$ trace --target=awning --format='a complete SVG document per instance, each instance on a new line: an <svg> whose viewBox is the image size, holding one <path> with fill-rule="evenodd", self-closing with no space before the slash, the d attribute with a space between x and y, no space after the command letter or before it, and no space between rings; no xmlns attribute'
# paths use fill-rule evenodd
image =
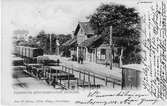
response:
<svg viewBox="0 0 167 106"><path fill-rule="evenodd" d="M98 36L94 36L90 38L89 38L78 45L80 47L89 47L93 46L96 42L98 42L97 44L100 44L100 41L99 43L98 41L103 37L100 35ZM102 41L102 40L101 39L101 41Z"/></svg>

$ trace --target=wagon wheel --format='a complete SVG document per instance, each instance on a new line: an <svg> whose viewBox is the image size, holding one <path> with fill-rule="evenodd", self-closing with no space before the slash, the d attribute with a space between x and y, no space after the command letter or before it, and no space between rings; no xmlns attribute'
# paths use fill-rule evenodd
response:
<svg viewBox="0 0 167 106"><path fill-rule="evenodd" d="M40 79L44 78L44 74L43 76L44 73L40 71L38 73L38 78Z"/></svg>
<svg viewBox="0 0 167 106"><path fill-rule="evenodd" d="M55 79L53 79L52 86L55 88L56 85L58 84Z"/></svg>
<svg viewBox="0 0 167 106"><path fill-rule="evenodd" d="M49 80L48 73L46 73L45 76L45 80L47 84L49 84Z"/></svg>
<svg viewBox="0 0 167 106"><path fill-rule="evenodd" d="M47 77L45 80L48 85L49 83L49 79Z"/></svg>
<svg viewBox="0 0 167 106"><path fill-rule="evenodd" d="M28 71L30 70L28 66L26 66L26 72L30 72Z"/></svg>
<svg viewBox="0 0 167 106"><path fill-rule="evenodd" d="M42 72L40 72L38 73L39 79L42 79L44 76Z"/></svg>
<svg viewBox="0 0 167 106"><path fill-rule="evenodd" d="M32 69L29 69L28 73L32 76L33 76L33 74L32 71L33 73Z"/></svg>
<svg viewBox="0 0 167 106"><path fill-rule="evenodd" d="M38 71L36 69L35 72L34 72L36 77L38 78Z"/></svg>
<svg viewBox="0 0 167 106"><path fill-rule="evenodd" d="M27 72L31 73L31 69L28 65L27 68Z"/></svg>
<svg viewBox="0 0 167 106"><path fill-rule="evenodd" d="M37 74L35 70L34 71L33 69L32 74L36 77Z"/></svg>
<svg viewBox="0 0 167 106"><path fill-rule="evenodd" d="M53 81L54 80L50 78L46 78L45 81L48 83L46 84L52 85Z"/></svg>
<svg viewBox="0 0 167 106"><path fill-rule="evenodd" d="M54 81L55 80L51 78L50 80L49 78L49 85L52 85Z"/></svg>

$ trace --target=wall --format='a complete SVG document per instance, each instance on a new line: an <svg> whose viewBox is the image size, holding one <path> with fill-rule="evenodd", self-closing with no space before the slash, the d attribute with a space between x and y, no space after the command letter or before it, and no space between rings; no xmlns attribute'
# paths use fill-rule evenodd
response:
<svg viewBox="0 0 167 106"><path fill-rule="evenodd" d="M87 39L87 35L85 35L85 32L81 29L83 28L80 28L77 35L77 43L79 44Z"/></svg>

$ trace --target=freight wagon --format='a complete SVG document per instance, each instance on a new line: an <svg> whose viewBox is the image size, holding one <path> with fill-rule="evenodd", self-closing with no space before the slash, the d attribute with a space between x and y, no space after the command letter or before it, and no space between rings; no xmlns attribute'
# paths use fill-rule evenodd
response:
<svg viewBox="0 0 167 106"><path fill-rule="evenodd" d="M16 46L16 47L15 51L17 55L22 56L20 57L33 58L38 56L42 56L43 54L43 50L38 48L27 47L23 46Z"/></svg>
<svg viewBox="0 0 167 106"><path fill-rule="evenodd" d="M140 76L142 76L142 68L143 66L139 64L129 64L127 65L123 65L122 70L122 88L130 88L134 87L139 88L141 85L141 79L144 79Z"/></svg>

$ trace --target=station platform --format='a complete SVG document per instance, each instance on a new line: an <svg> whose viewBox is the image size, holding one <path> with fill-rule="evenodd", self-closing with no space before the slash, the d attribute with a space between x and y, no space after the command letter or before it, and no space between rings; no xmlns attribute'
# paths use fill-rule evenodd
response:
<svg viewBox="0 0 167 106"><path fill-rule="evenodd" d="M85 61L84 60L83 64L81 64L75 61L72 61L70 58L62 57L54 55L46 55L51 59L55 60L59 59L60 61L60 65L63 65L67 67L72 68L76 70L80 70L94 73L98 75L104 76L107 77L114 79L119 80L121 81L122 75L121 68L113 67L113 68L111 71L109 66L106 67L105 65L104 65L91 62Z"/></svg>

